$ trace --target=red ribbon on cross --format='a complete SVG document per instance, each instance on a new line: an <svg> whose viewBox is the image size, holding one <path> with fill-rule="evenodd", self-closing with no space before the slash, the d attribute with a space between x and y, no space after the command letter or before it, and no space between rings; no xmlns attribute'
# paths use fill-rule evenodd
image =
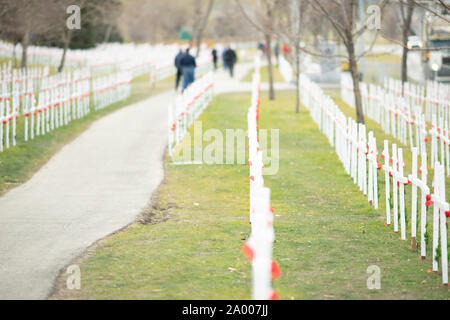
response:
<svg viewBox="0 0 450 320"><path fill-rule="evenodd" d="M281 269L279 265L276 261L272 261L271 267L271 271L272 279L278 279L281 275Z"/></svg>
<svg viewBox="0 0 450 320"><path fill-rule="evenodd" d="M272 300L278 300L279 298L279 296L277 292L273 291L271 294L269 299Z"/></svg>
<svg viewBox="0 0 450 320"><path fill-rule="evenodd" d="M253 249L246 243L245 243L242 249L245 256L251 261L253 260L254 254Z"/></svg>

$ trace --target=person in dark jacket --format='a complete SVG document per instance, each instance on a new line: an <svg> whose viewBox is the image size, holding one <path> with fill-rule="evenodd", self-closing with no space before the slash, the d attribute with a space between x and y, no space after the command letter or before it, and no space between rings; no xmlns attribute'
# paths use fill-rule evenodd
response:
<svg viewBox="0 0 450 320"><path fill-rule="evenodd" d="M183 52L181 48L179 52L176 56L175 59L174 64L177 70L176 77L176 81L175 88L176 92L178 89L182 74L181 65L180 66L180 61L184 53Z"/></svg>
<svg viewBox="0 0 450 320"><path fill-rule="evenodd" d="M228 49L228 47L225 47L222 52L221 54L223 65L223 69L226 70L227 70L227 65L225 61L225 56L226 52Z"/></svg>
<svg viewBox="0 0 450 320"><path fill-rule="evenodd" d="M184 92L185 88L195 81L195 74L196 62L195 58L189 53L190 49L188 48L181 58L180 61L180 65L182 70L183 78L183 84L182 89Z"/></svg>
<svg viewBox="0 0 450 320"><path fill-rule="evenodd" d="M212 51L212 53L211 51L214 66L214 70L217 70L217 59L218 61L217 51L214 47Z"/></svg>
<svg viewBox="0 0 450 320"><path fill-rule="evenodd" d="M274 47L274 52L276 60L276 63L278 67L279 61L279 46L277 42Z"/></svg>
<svg viewBox="0 0 450 320"><path fill-rule="evenodd" d="M233 77L234 75L234 66L237 61L237 56L235 51L230 47L228 47L224 55L224 61L226 64L230 72L230 76Z"/></svg>

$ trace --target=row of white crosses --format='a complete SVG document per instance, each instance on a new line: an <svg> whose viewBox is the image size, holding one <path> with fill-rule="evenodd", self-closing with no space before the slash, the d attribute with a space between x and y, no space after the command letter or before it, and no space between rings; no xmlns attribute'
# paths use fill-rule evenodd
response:
<svg viewBox="0 0 450 320"><path fill-rule="evenodd" d="M411 183L412 187L411 222L411 248L417 249L417 240L418 190L421 190L420 205L420 227L421 233L420 244L421 256L424 260L426 256L426 241L427 207L434 202L433 229L433 247L432 251L433 261L433 271L437 273L438 269L436 257L438 247L439 235L440 234L441 247L442 279L443 284L448 284L447 243L447 238L445 225L448 212L448 205L445 201L445 192L436 191L436 180L445 186L445 176L444 167L437 162L435 164L436 167L434 179L435 183L435 195L429 196L430 189L427 185L427 158L426 149L421 155L421 179L418 178L417 172L418 160L418 148L412 148L412 173L406 177L404 173L403 151L394 144L392 146L392 158L389 158L389 143L385 139L383 155L385 162L384 166L386 183L386 224L391 225L390 198L390 176L392 176L393 202L394 232L399 232L399 213L400 215L400 232L402 240L406 240L405 205L405 200L404 186ZM439 226L439 216L443 226Z"/></svg>
<svg viewBox="0 0 450 320"><path fill-rule="evenodd" d="M414 105L419 107L426 117L426 121L430 122L433 114L437 114L448 120L450 104L450 85L435 81L428 80L425 86L409 82L405 82L403 88L401 80L390 78L384 78L384 88L398 97L404 97L410 105Z"/></svg>
<svg viewBox="0 0 450 320"><path fill-rule="evenodd" d="M433 242L432 247L433 249L432 254L433 259L432 272L438 272L438 261L437 257L438 251L438 245L440 244L441 263L442 275L442 282L448 285L448 263L447 240L447 218L450 214L449 205L445 198L445 167L438 162L435 163L434 186L434 190L430 200L433 202Z"/></svg>
<svg viewBox="0 0 450 320"><path fill-rule="evenodd" d="M376 140L372 132L366 133L366 128L364 124L359 124L349 117L347 118L331 98L325 94L320 87L306 76L302 74L300 77L300 97L302 102L310 112L312 118L318 125L320 131L324 133L327 137L331 146L334 146L336 152L345 169L346 173L350 175L355 183L363 194L368 196L368 202L376 208L378 208L378 185L377 172L379 167L377 156Z"/></svg>
<svg viewBox="0 0 450 320"><path fill-rule="evenodd" d="M260 87L261 83L260 70L261 62L259 56L255 60L255 72L253 76L251 105L247 115L248 128L249 158L248 163L250 170L250 215L249 219L251 226L251 232L249 237L243 248L243 252L251 262L252 266L252 299L257 300L273 300L278 298L278 294L272 289L272 280L279 277L281 273L280 268L277 262L273 260L273 245L275 237L273 224L274 220L274 214L270 204L270 189L264 186L262 152L260 148L258 136L258 128L260 109Z"/></svg>
<svg viewBox="0 0 450 320"><path fill-rule="evenodd" d="M404 174L403 148L397 148L396 144L392 144L392 158L389 157L389 143L386 139L384 142L384 148L382 157L386 161L382 168L385 172L386 206L386 224L391 226L390 195L391 176L392 178L392 191L394 226L394 232L399 232L399 220L400 218L401 240L406 240L406 224L405 201L405 193L404 189L405 185L412 183ZM415 238L415 228L412 233ZM411 224L414 225L415 221Z"/></svg>
<svg viewBox="0 0 450 320"><path fill-rule="evenodd" d="M430 133L431 135L431 165L433 169L436 161L440 161L441 164L446 164L447 176L450 176L450 150L449 127L449 123L441 116L437 120L437 115L433 113L432 117Z"/></svg>
<svg viewBox="0 0 450 320"><path fill-rule="evenodd" d="M201 114L211 102L213 98L214 81L212 71L187 87L181 95L176 97L175 103L169 105L168 110L168 151L170 156L173 157L173 152L176 147L183 139L188 129Z"/></svg>
<svg viewBox="0 0 450 320"><path fill-rule="evenodd" d="M16 120L18 116L18 107L19 99L16 94L12 99L9 97L4 98L0 98L0 152L3 152L4 148L10 148L10 140L12 140L11 144L14 146L16 145ZM12 137L9 136L11 131Z"/></svg>
<svg viewBox="0 0 450 320"><path fill-rule="evenodd" d="M404 166L403 149L393 144L391 150L387 140L384 141L384 149L381 157L384 158L384 165L380 166L377 159L376 141L373 132L369 132L366 145L366 140L365 126L350 119L346 122L338 107L330 108L328 97L323 93L319 87L302 74L300 91L302 102L309 110L314 121L318 124L320 129L330 139L330 120L334 122L335 136L334 140L336 151L346 171L354 180L362 192L366 195L366 185L368 199L377 209L378 205L377 177L379 168L383 168L385 175L386 225L391 225L393 216L394 232L400 232L400 239L406 240L405 185L412 184L411 227L412 248L417 249L417 242L418 208L420 208L420 249L422 258L426 258L426 233L427 207L434 204L433 223L433 271L438 271L438 263L435 257L440 253L441 257L442 283L448 285L448 267L446 219L449 215L449 207L445 199L445 167L435 160L434 193L430 195L430 189L427 185L427 158L426 149L422 147L420 172L421 178L417 173L419 148L412 147L412 171L409 175L405 173ZM369 168L367 181L366 178L366 163ZM391 211L391 189L393 206ZM422 192L418 198L418 191ZM333 141L329 141L332 146Z"/></svg>
<svg viewBox="0 0 450 320"><path fill-rule="evenodd" d="M138 44L128 43L124 44L116 43L109 43L100 45L91 49L76 50L68 49L65 55L65 70L71 71L88 67L91 69L92 77L104 76L110 74L120 71L131 71L133 78L146 74L153 74L152 70L158 69L161 70L161 75L160 80L174 74L173 62L173 58L179 50L179 45L175 44ZM29 46L27 50L27 60L29 65L34 65L36 64L48 66L58 67L63 53L63 49L59 48L40 46ZM21 56L22 52L22 48L20 44L14 45L0 40L0 58L7 58L12 59L14 55ZM203 50L201 55L211 57L207 51ZM171 68L161 68L164 66L171 66ZM169 63L162 63L165 59ZM200 69L206 71L205 67Z"/></svg>
<svg viewBox="0 0 450 320"><path fill-rule="evenodd" d="M443 103L440 99L439 108L435 108L430 117L431 123L431 129L427 130L426 116L423 112L422 104L426 101L435 101L434 94L430 93L431 97L425 97L422 90L419 86L415 86L411 84L405 85L405 96L401 96L401 82L391 79L387 79L383 88L372 84L360 83L364 113L367 116L380 124L386 134L389 134L396 138L404 145L417 148L419 152L426 151L426 144L429 140L426 135L431 134L431 155L430 162L432 168L437 159L446 166L447 176L450 176L450 141L448 111L448 102ZM351 106L354 106L354 97L352 80L350 76L346 74L342 74L341 79L341 96L344 101ZM430 85L431 87L442 88L443 92L447 92L447 87Z"/></svg>
<svg viewBox="0 0 450 320"><path fill-rule="evenodd" d="M123 100L130 95L132 78L150 72L152 64L161 65L163 58L172 60L172 56L178 51L178 45L138 45L128 44L124 45L116 44L111 44L87 50L68 50L67 59L74 58L77 62L71 65L77 68L69 72L64 71L51 77L48 66L41 68L35 67L24 69L13 69L11 61L0 66L0 152L9 147L16 145L16 121L18 117L24 117L24 140L27 141L61 126L66 125L72 120L82 118L90 112L91 86L93 90L94 101L93 105L96 110L115 102ZM37 63L51 65L60 60L60 55L56 60L56 53L59 49L43 47L29 47L29 63ZM0 56L10 57L11 51L14 47L0 40ZM96 77L91 76L91 69L96 73L111 72L110 74ZM82 69L76 66L89 66ZM210 56L205 52L203 56L208 55L210 63Z"/></svg>
<svg viewBox="0 0 450 320"><path fill-rule="evenodd" d="M21 109L30 98L28 94L28 87L35 85L39 85L48 75L48 68L35 68L19 70L15 69L12 69L12 64L10 62L2 66L0 74L0 117L1 121L0 128L0 153L6 148L16 145L16 128L17 124L16 122L21 113Z"/></svg>
<svg viewBox="0 0 450 320"><path fill-rule="evenodd" d="M0 150L3 151L3 143L7 149L10 145L10 138L13 147L16 143L16 119L20 116L24 116L24 140L34 139L35 136L44 134L66 124L72 119L80 118L89 112L90 80L89 69L76 70L73 74L65 73L49 76L48 68L35 68L27 70L27 72L3 68L0 81L0 116L2 120L0 146Z"/></svg>
<svg viewBox="0 0 450 320"><path fill-rule="evenodd" d="M90 111L90 71L86 67L85 69L77 70L73 73L61 73L43 79L41 86L35 96L32 85L30 89L31 100L26 100L23 108L23 112L25 116L25 142L29 136L32 140L36 136L43 135L61 126L66 125L72 120L79 119L87 115ZM28 117L31 123L28 126Z"/></svg>
<svg viewBox="0 0 450 320"><path fill-rule="evenodd" d="M123 101L130 96L131 92L132 75L131 71L124 71L97 78L92 80L92 89L94 105L95 110L99 110L119 101Z"/></svg>
<svg viewBox="0 0 450 320"><path fill-rule="evenodd" d="M11 141L12 146L16 145L16 120L20 114L20 108L24 117L24 140L27 141L61 126L66 125L73 119L80 119L90 112L90 74L87 68L70 73L60 73L53 76L48 76L48 67L42 72L36 69L25 76L21 71L14 70L11 77L4 76L0 81L0 116L1 120L0 131L0 151L3 151L3 144L8 149ZM106 90L108 94L107 99L97 99L94 103L95 110L125 99L131 94L131 72L123 70L107 77L93 80L94 87L99 83L107 83Z"/></svg>
<svg viewBox="0 0 450 320"><path fill-rule="evenodd" d="M438 116L441 116L448 121L450 116L449 114L450 102L450 85L439 82L433 81L428 81L426 90L427 94L426 99L426 113L427 121L431 121L431 116L434 114L438 114Z"/></svg>
<svg viewBox="0 0 450 320"><path fill-rule="evenodd" d="M423 126L420 121L421 111L417 108L412 108L406 99L386 90L382 87L371 84L367 84L361 81L360 85L363 111L366 116L380 124L386 134L390 134L405 145L416 146L420 147L422 144L417 129ZM353 83L351 77L346 73L341 74L342 100L354 108L354 100Z"/></svg>
<svg viewBox="0 0 450 320"><path fill-rule="evenodd" d="M148 44L118 43L108 43L99 45L91 49L67 49L65 56L65 67L69 69L77 69L90 66L93 76L114 72L120 70L127 70L133 72L133 77L148 73L150 69L151 62L157 60L159 56L167 56L174 57L179 47L177 44L160 44L152 45ZM29 46L27 49L27 60L29 65L35 64L58 67L64 50L60 48L41 46ZM21 44L14 45L0 40L0 58L7 58L11 59L15 56L22 56L22 48Z"/></svg>
<svg viewBox="0 0 450 320"><path fill-rule="evenodd" d="M291 65L286 59L283 55L280 55L278 59L278 68L285 81L285 82L290 83L292 82L294 73L293 69Z"/></svg>

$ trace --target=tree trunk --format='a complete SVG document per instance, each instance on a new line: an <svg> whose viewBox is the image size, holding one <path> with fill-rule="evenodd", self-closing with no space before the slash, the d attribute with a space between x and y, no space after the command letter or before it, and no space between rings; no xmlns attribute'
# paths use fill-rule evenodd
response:
<svg viewBox="0 0 450 320"><path fill-rule="evenodd" d="M109 41L113 26L111 23L107 28L105 34L104 38L103 43L107 43Z"/></svg>
<svg viewBox="0 0 450 320"><path fill-rule="evenodd" d="M22 55L21 68L26 68L27 66L27 50L29 43L29 32L30 31L26 30L22 39Z"/></svg>
<svg viewBox="0 0 450 320"><path fill-rule="evenodd" d="M209 0L209 3L205 15L200 22L196 38L197 42L196 49L197 47L196 53L196 57L198 57L200 52L201 40L202 40L203 32L207 24L209 17L211 13L214 2L214 0Z"/></svg>
<svg viewBox="0 0 450 320"><path fill-rule="evenodd" d="M355 100L355 106L356 110L357 122L363 124L365 123L364 116L362 108L362 102L360 89L359 82L359 73L356 58L354 44L353 42L350 42L348 46L349 60L349 66L352 77L353 83L354 92Z"/></svg>
<svg viewBox="0 0 450 320"><path fill-rule="evenodd" d="M403 28L402 33L403 51L402 58L402 68L401 72L402 86L402 96L404 93L404 85L408 78L407 61L407 60L409 49L407 46L410 27L411 25L412 18L414 7L414 2L413 4L411 0L408 0L408 6L406 20L404 20Z"/></svg>
<svg viewBox="0 0 450 320"><path fill-rule="evenodd" d="M196 58L198 58L200 51L202 36L203 30L199 30L197 37L196 44Z"/></svg>
<svg viewBox="0 0 450 320"><path fill-rule="evenodd" d="M63 52L60 63L58 69L58 73L62 72L64 66L66 54L69 44L71 40L71 36L72 30L69 29L67 33L65 38Z"/></svg>
<svg viewBox="0 0 450 320"><path fill-rule="evenodd" d="M268 67L269 85L269 100L274 100L275 96L273 84L273 73L272 56L271 39L271 35L269 34L265 34L266 48L267 46L266 55L268 63Z"/></svg>
<svg viewBox="0 0 450 320"><path fill-rule="evenodd" d="M407 64L407 59L409 50L406 45L406 44L404 44L402 56L402 68L401 72L402 86L402 96L404 93L404 84L407 80L408 75ZM407 39L406 42L407 43Z"/></svg>

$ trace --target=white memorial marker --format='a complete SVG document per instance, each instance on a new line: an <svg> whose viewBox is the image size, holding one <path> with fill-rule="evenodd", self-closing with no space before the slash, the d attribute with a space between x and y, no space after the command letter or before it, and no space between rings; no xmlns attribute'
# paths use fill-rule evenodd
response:
<svg viewBox="0 0 450 320"><path fill-rule="evenodd" d="M440 240L442 279L443 284L448 285L448 264L447 241L447 231L446 224L447 216L449 213L449 205L445 200L445 167L438 162L435 163L434 187L434 191L431 197L433 204L433 254L432 269L435 273L438 271L437 253L439 241Z"/></svg>
<svg viewBox="0 0 450 320"><path fill-rule="evenodd" d="M401 236L401 240L406 240L406 230L405 209L404 188L405 184L408 184L408 180L404 175L404 170L403 153L402 148L398 148L398 175L399 189L400 211Z"/></svg>
<svg viewBox="0 0 450 320"><path fill-rule="evenodd" d="M393 190L393 206L394 214L393 212L394 218L394 232L398 233L398 175L397 171L398 169L397 148L396 144L392 144L392 162Z"/></svg>
<svg viewBox="0 0 450 320"><path fill-rule="evenodd" d="M413 147L412 150L412 173L408 177L412 184L412 194L411 217L411 249L417 249L416 237L417 225L417 189L419 184L419 180L417 177L417 148Z"/></svg>
<svg viewBox="0 0 450 320"><path fill-rule="evenodd" d="M390 200L390 175L392 175L392 171L393 171L392 167L390 166L389 145L388 140L384 140L384 147L383 154L384 160L385 162L383 166L383 170L385 171L385 193L386 205L385 203L386 209L386 225L389 226L391 225Z"/></svg>

